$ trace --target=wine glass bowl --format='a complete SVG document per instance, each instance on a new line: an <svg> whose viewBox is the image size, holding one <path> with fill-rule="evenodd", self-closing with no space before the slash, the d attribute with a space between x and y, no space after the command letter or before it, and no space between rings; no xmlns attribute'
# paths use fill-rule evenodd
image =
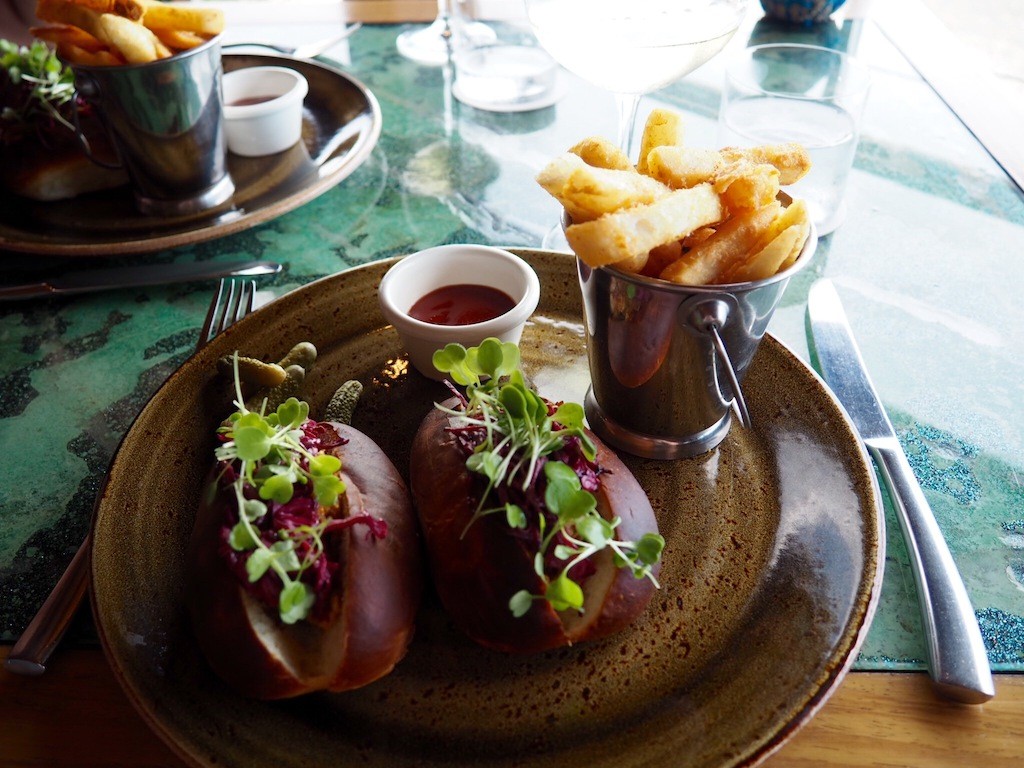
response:
<svg viewBox="0 0 1024 768"><path fill-rule="evenodd" d="M640 96L668 85L691 72L720 52L732 37L745 15L747 0L526 0L527 13L535 34L541 44L563 67L585 80L616 95L619 106L619 144L628 154L631 148L633 128Z"/></svg>

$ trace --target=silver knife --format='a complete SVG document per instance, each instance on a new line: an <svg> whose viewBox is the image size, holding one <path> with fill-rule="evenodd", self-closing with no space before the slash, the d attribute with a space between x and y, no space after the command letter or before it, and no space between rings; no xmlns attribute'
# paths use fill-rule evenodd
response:
<svg viewBox="0 0 1024 768"><path fill-rule="evenodd" d="M808 296L808 311L814 346L822 376L846 409L877 466L895 508L909 551L926 635L929 673L938 691L947 697L969 704L980 704L992 698L995 692L987 655L975 614L952 556L868 375L838 295L831 281L822 278L813 285Z"/></svg>
<svg viewBox="0 0 1024 768"><path fill-rule="evenodd" d="M280 264L268 261L248 261L244 262L203 262L106 268L72 271L43 282L0 287L0 300L17 300L60 295L65 295L132 287L151 286L211 279L230 276L249 276L275 274L283 268Z"/></svg>

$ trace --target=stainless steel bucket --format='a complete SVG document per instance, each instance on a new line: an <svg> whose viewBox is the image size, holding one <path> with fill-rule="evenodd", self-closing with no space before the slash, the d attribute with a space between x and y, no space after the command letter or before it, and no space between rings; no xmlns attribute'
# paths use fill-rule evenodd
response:
<svg viewBox="0 0 1024 768"><path fill-rule="evenodd" d="M623 272L611 267L592 269L577 258L579 278L583 296L591 386L584 400L590 427L609 445L638 456L657 459L673 459L701 454L717 446L726 437L734 410L746 426L750 422L740 385L790 278L810 262L818 242L813 228L797 261L787 270L763 281L723 285L685 286Z"/></svg>
<svg viewBox="0 0 1024 768"><path fill-rule="evenodd" d="M232 196L234 188L227 170L227 153L222 114L221 93L222 66L219 36L201 45L167 58L143 64L104 67L74 66L77 94L94 107L131 182L137 206L142 213L162 215L186 215L218 205Z"/></svg>

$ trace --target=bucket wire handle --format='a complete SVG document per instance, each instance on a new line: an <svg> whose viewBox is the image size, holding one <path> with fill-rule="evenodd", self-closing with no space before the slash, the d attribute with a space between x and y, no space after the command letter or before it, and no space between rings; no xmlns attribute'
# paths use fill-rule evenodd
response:
<svg viewBox="0 0 1024 768"><path fill-rule="evenodd" d="M719 327L712 322L705 326L711 337L717 353L722 363L734 394L732 405L743 427L749 428L751 422L748 409L737 377L727 350L719 332Z"/></svg>
<svg viewBox="0 0 1024 768"><path fill-rule="evenodd" d="M743 427L749 429L751 422L748 409L731 359L720 333L721 328L725 325L730 307L722 300L703 301L695 307L689 322L710 336L717 355L724 369L733 392L732 406Z"/></svg>
<svg viewBox="0 0 1024 768"><path fill-rule="evenodd" d="M119 170L124 167L123 163L112 163L98 158L93 152L89 141L81 128L78 101L78 95L96 94L97 88L93 82L85 80L80 80L80 75L76 75L76 92L71 101L72 107L72 115L75 132L82 150L88 159L100 167L113 170Z"/></svg>

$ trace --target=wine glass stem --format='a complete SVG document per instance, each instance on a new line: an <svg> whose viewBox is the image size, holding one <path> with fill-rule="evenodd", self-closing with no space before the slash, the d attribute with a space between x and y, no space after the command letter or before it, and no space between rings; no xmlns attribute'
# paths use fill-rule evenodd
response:
<svg viewBox="0 0 1024 768"><path fill-rule="evenodd" d="M631 150L633 141L635 124L641 94L634 94L616 93L616 99L618 114L618 143L620 147L628 156L632 157Z"/></svg>
<svg viewBox="0 0 1024 768"><path fill-rule="evenodd" d="M438 12L434 23L443 25L445 33L449 33L452 14L452 4L454 0L437 0Z"/></svg>

